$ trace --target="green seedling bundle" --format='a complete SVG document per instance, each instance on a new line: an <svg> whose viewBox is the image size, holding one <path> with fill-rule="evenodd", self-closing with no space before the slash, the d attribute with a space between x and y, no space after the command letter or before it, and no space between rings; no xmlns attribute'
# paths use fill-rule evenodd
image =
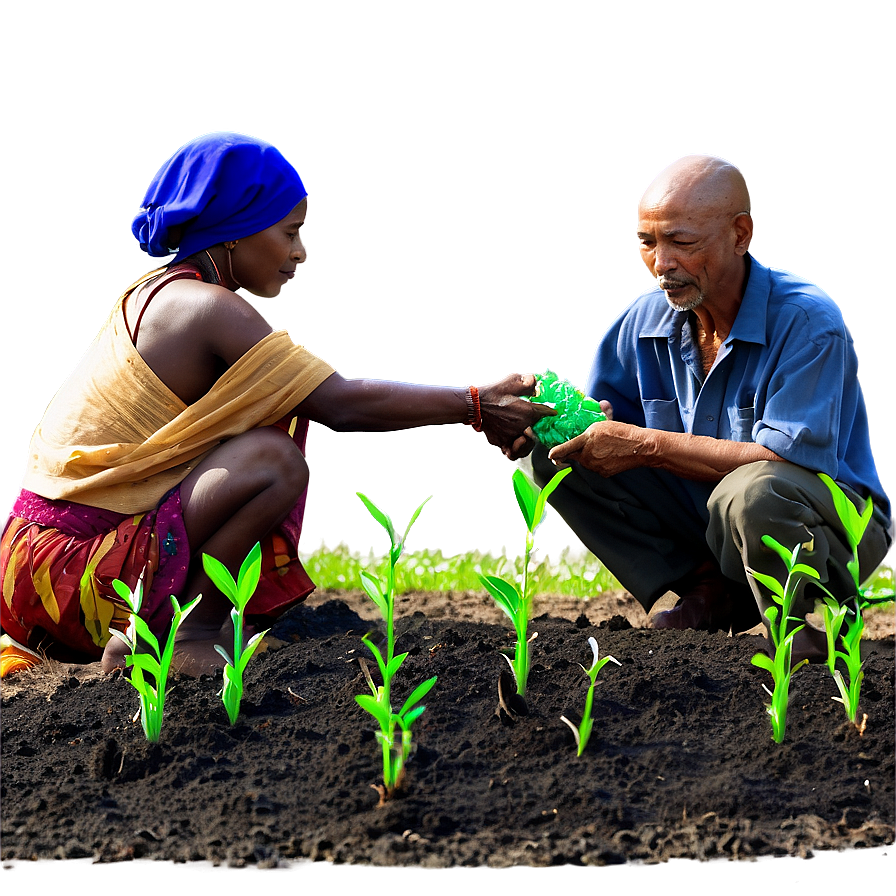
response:
<svg viewBox="0 0 896 896"><path fill-rule="evenodd" d="M247 603L254 593L260 578L261 566L261 546L257 542L241 565L236 582L224 564L205 553L202 558L204 570L214 584L231 602L234 606L230 614L233 626L233 657L220 645L215 644L215 649L225 660L223 689L220 693L231 725L235 724L238 717L243 693L243 677L245 669L267 631L256 633L243 648L244 614Z"/></svg>
<svg viewBox="0 0 896 896"><path fill-rule="evenodd" d="M589 685L586 696L586 701L581 720L578 726L562 715L561 720L572 730L577 748L577 756L581 756L587 745L593 728L592 715L594 692L598 673L609 661L621 666L620 662L614 657L609 655L601 659L596 639L590 636L587 641L591 647L593 658L591 667L581 667L589 680Z"/></svg>
<svg viewBox="0 0 896 896"><path fill-rule="evenodd" d="M119 579L113 581L113 588L131 610L131 617L126 634L113 629L111 633L125 643L132 652L126 658L127 667L131 669L130 682L139 694L140 704L139 714L144 732L148 741L155 744L159 740L164 713L165 695L177 631L181 623L200 601L201 595L182 608L174 595L170 596L174 613L164 649L160 649L159 641L139 614L143 596L143 581L141 577L133 592ZM148 645L152 653L140 651L140 641Z"/></svg>
<svg viewBox="0 0 896 896"><path fill-rule="evenodd" d="M518 696L525 698L531 657L531 644L538 634L528 635L528 625L532 607L533 593L529 578L531 557L534 546L534 533L545 516L547 499L572 469L568 468L558 472L543 489L539 489L519 468L513 473L513 484L516 497L527 528L521 587L500 577L492 575L479 575L480 580L498 606L512 621L517 636L513 661L507 657L515 682Z"/></svg>
<svg viewBox="0 0 896 896"><path fill-rule="evenodd" d="M606 417L597 401L586 396L567 381L559 379L556 373L547 369L544 374L536 375L536 394L529 400L552 408L556 415L543 417L532 426L532 430L538 440L548 447L554 447L568 441L585 431L592 423L605 421Z"/></svg>
<svg viewBox="0 0 896 896"><path fill-rule="evenodd" d="M386 630L385 655L368 632L362 639L375 658L382 681L381 686L375 683L366 663L362 659L361 666L371 693L355 696L356 702L375 719L379 726L376 736L382 750L383 774L383 785L374 785L380 795L380 805L384 804L402 790L406 763L413 748L412 725L426 709L421 702L437 681L435 676L418 685L406 699L397 713L392 710L392 686L394 678L408 654L395 654L394 610L395 578L395 566L403 551L409 531L429 498L418 506L406 528L402 537L398 537L390 517L363 494L356 493L372 516L388 533L391 545L386 570L385 582L372 572L362 571L360 576L363 589L379 611L385 623Z"/></svg>

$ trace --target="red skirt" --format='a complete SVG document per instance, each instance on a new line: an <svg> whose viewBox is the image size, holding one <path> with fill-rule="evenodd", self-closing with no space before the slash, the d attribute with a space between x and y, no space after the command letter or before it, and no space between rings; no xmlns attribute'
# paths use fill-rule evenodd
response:
<svg viewBox="0 0 896 896"><path fill-rule="evenodd" d="M63 661L91 661L100 657L114 627L124 632L131 614L111 585L118 578L132 590L143 575L144 597L140 615L155 633L164 634L173 615L170 594L181 600L190 569L191 552L183 519L179 488L174 488L151 512L128 515L66 501L53 501L26 491L21 492L0 540L0 627L19 643ZM262 541L262 578L246 609L246 615L274 618L312 593L314 586L297 556L305 505L304 495L278 529ZM303 447L307 420L293 436Z"/></svg>

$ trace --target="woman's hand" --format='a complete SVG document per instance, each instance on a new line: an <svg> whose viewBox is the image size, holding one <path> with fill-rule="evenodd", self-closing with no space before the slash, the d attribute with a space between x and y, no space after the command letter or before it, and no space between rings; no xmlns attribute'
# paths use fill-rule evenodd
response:
<svg viewBox="0 0 896 896"><path fill-rule="evenodd" d="M529 454L534 446L535 439L530 426L545 416L555 415L553 410L520 397L534 394L536 381L534 375L511 374L497 383L479 388L479 395L483 432L490 443L499 447L508 458L514 460Z"/></svg>

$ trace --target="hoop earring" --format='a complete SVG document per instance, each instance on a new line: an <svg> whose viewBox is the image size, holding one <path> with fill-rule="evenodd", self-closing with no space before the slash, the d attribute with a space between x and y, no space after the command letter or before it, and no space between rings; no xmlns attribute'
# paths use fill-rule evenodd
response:
<svg viewBox="0 0 896 896"><path fill-rule="evenodd" d="M228 274L231 281L235 284L235 288L237 289L241 288L241 285L236 279L233 273L232 262L232 250L236 244L236 240L230 245L224 245L227 251L228 269Z"/></svg>

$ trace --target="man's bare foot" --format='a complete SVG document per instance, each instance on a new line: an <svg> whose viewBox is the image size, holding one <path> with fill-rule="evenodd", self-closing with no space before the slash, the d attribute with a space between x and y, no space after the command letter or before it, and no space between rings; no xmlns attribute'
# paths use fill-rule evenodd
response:
<svg viewBox="0 0 896 896"><path fill-rule="evenodd" d="M810 663L822 663L827 661L827 640L826 633L806 623L803 629L795 634L792 642L791 657L791 669L805 659ZM773 643L767 634L766 653L773 658L775 653Z"/></svg>
<svg viewBox="0 0 896 896"><path fill-rule="evenodd" d="M796 633L793 639L791 662L793 666L805 659L810 663L822 663L827 661L827 636L825 632L815 628L807 623L803 629Z"/></svg>

